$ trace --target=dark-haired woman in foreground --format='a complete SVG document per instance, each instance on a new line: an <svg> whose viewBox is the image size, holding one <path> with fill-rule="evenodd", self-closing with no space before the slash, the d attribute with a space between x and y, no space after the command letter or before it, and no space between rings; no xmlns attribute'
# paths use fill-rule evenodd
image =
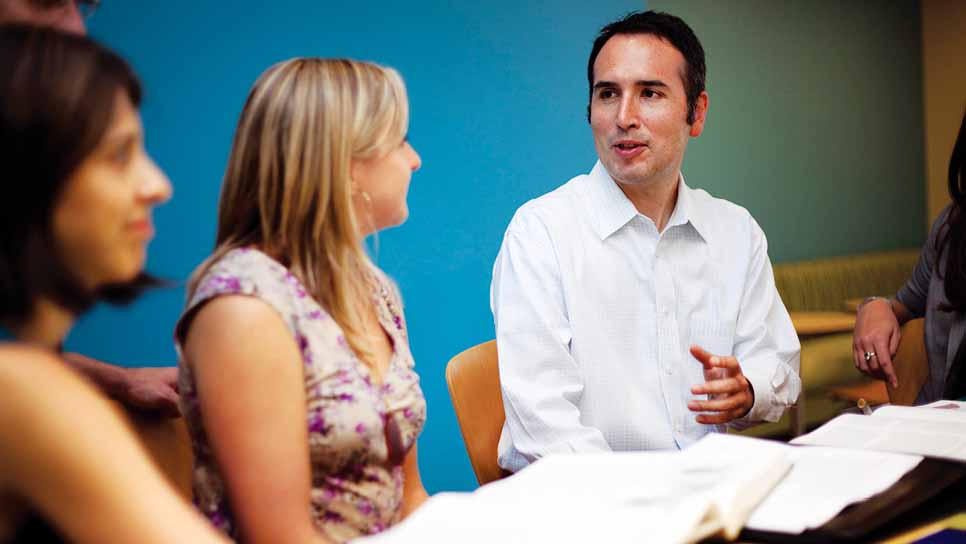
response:
<svg viewBox="0 0 966 544"><path fill-rule="evenodd" d="M144 152L139 115L140 84L126 63L117 56L86 38L23 26L1 26L0 31L0 161L5 195L0 201L0 542L212 542L222 541L165 480L111 404L61 359L61 344L78 315L99 300L126 302L151 281L143 274L146 245L152 236L151 209L171 197L170 183Z"/></svg>
<svg viewBox="0 0 966 544"><path fill-rule="evenodd" d="M854 336L853 355L856 367L871 376L897 384L891 358L896 352L900 336L899 326L911 319L925 317L925 342L929 364L929 377L917 397L916 404L922 404L941 399L959 399L966 395L966 345L964 341L966 300L966 193L966 117L964 115L949 165L948 186L952 203L944 209L934 223L912 276L894 299L871 297L860 306Z"/></svg>

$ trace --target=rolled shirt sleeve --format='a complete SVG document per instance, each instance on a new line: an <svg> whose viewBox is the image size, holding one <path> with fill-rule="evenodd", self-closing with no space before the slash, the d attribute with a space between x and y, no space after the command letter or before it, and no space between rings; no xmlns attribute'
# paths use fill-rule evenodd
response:
<svg viewBox="0 0 966 544"><path fill-rule="evenodd" d="M753 253L749 263L740 312L737 320L733 353L754 390L754 403L747 415L731 423L732 427L743 428L762 421L777 421L786 409L797 401L801 390L800 367L800 344L792 322L775 286L773 271L767 253L767 240L760 226L750 216Z"/></svg>

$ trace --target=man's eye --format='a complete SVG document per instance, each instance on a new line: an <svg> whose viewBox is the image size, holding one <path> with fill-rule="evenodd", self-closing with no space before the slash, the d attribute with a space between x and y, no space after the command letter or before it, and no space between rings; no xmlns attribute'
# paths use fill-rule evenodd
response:
<svg viewBox="0 0 966 544"><path fill-rule="evenodd" d="M662 95L658 92L654 90L650 89L646 89L642 92L642 96L646 98L657 98L661 96Z"/></svg>
<svg viewBox="0 0 966 544"><path fill-rule="evenodd" d="M611 89L602 89L598 94L598 98L603 99L607 99L612 98L616 96L616 93Z"/></svg>

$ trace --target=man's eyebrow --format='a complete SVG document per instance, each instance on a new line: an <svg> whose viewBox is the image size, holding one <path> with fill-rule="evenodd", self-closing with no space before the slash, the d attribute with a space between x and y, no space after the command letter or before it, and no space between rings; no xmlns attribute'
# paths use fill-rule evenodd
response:
<svg viewBox="0 0 966 544"><path fill-rule="evenodd" d="M637 80L634 85L641 87L654 87L669 88L669 85L660 80ZM618 87L617 83L609 81L600 81L594 84L594 89L609 88Z"/></svg>

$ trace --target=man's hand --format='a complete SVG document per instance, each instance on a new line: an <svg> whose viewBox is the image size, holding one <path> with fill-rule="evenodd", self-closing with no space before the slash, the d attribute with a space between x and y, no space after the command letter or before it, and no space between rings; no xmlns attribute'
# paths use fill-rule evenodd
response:
<svg viewBox="0 0 966 544"><path fill-rule="evenodd" d="M169 417L179 417L177 382L178 371L176 367L161 367L125 368L101 362L86 356L74 353L65 353L64 358L69 364L80 371L97 385L106 395L119 401L127 407L148 412L156 412Z"/></svg>
<svg viewBox="0 0 966 544"><path fill-rule="evenodd" d="M708 400L690 400L687 407L694 412L707 412L696 415L696 422L703 424L723 424L745 416L751 409L754 403L754 392L750 383L743 374L736 358L729 356L725 357L714 355L697 346L692 346L689 352L703 365L705 383L692 386L691 393L695 395L708 395Z"/></svg>

